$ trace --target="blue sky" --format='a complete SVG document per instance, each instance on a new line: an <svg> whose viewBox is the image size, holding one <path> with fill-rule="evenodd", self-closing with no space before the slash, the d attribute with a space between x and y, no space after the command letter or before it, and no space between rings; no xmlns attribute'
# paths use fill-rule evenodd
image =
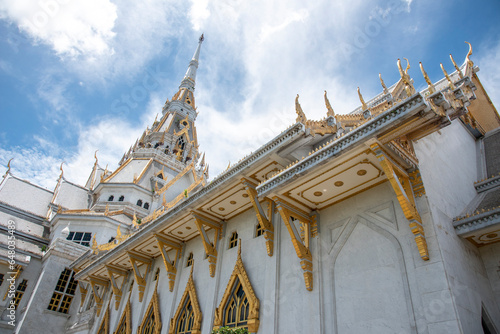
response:
<svg viewBox="0 0 500 334"><path fill-rule="evenodd" d="M63 160L66 179L81 184L87 180L97 149L100 165L115 169L121 156L161 111L162 104L175 93L186 70L201 33L206 37L202 47L195 94L199 113L197 122L200 150L205 152L212 177L260 146L295 121L294 98L298 92L303 110L309 119L321 119L326 113L322 94L326 89L336 113L348 113L360 105L356 89L359 85L366 101L380 92L379 72L388 86L400 79L396 64L398 58L409 58L411 65L410 74L417 88L426 86L417 64L421 60L432 81L442 79L441 62L450 73L454 70L448 56L451 52L458 64L462 64L469 47L463 41L472 43L474 53L472 59L480 68L478 75L494 103L500 104L500 1L436 1L419 0L363 1L294 1L194 0L188 1L74 0L0 1L0 165L4 170L11 157L13 173L45 187L53 187Z"/></svg>

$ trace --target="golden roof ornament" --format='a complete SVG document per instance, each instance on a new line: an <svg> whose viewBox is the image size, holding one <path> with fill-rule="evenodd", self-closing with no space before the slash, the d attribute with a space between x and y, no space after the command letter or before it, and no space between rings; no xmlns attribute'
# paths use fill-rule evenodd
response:
<svg viewBox="0 0 500 334"><path fill-rule="evenodd" d="M440 62L440 66L449 84L449 86L451 90L455 90L456 88L452 81L447 72L444 68L443 64L441 63Z"/></svg>
<svg viewBox="0 0 500 334"><path fill-rule="evenodd" d="M96 150L94 154L95 161L95 165L99 164L98 163L97 152L100 150Z"/></svg>
<svg viewBox="0 0 500 334"><path fill-rule="evenodd" d="M379 73L379 77L381 84L382 85L384 94L388 94L389 92L382 78L381 73Z"/></svg>
<svg viewBox="0 0 500 334"><path fill-rule="evenodd" d="M334 117L335 115L333 108L332 108L330 103L327 97L327 92L325 89L324 94L325 104L327 108L327 116L330 117Z"/></svg>
<svg viewBox="0 0 500 334"><path fill-rule="evenodd" d="M5 176L10 172L11 168L10 164L11 162L14 158L12 158L8 161L7 166L7 170L5 174Z"/></svg>
<svg viewBox="0 0 500 334"><path fill-rule="evenodd" d="M422 62L419 62L419 64L421 71L428 86L429 93L432 94L436 91L436 90L432 82L429 78L426 72L423 67Z"/></svg>
<svg viewBox="0 0 500 334"><path fill-rule="evenodd" d="M300 105L299 100L299 94L297 94L295 101L295 106L297 115L296 122L299 122L305 124L307 120L307 119Z"/></svg>
<svg viewBox="0 0 500 334"><path fill-rule="evenodd" d="M472 68L473 67L473 63L470 59L470 57L472 54L472 47L470 43L466 41L465 41L469 46L469 50L466 56L466 62L468 66Z"/></svg>
<svg viewBox="0 0 500 334"><path fill-rule="evenodd" d="M362 105L362 109L363 111L368 110L368 108L366 104L360 91L360 89L361 88L357 87L357 90L360 101Z"/></svg>
<svg viewBox="0 0 500 334"><path fill-rule="evenodd" d="M450 54L450 59L460 78L461 80L464 77L460 69L456 63L451 53Z"/></svg>
<svg viewBox="0 0 500 334"><path fill-rule="evenodd" d="M106 204L105 211L104 210L104 215L107 216L109 215L109 204L110 203Z"/></svg>
<svg viewBox="0 0 500 334"><path fill-rule="evenodd" d="M406 58L402 58L407 61L407 65L405 70L403 70L400 59L397 60L397 64L401 78L403 82L405 85L405 89L408 97L409 97L415 93L415 89L411 83L411 79L408 73L408 71L410 68L410 64L408 59Z"/></svg>

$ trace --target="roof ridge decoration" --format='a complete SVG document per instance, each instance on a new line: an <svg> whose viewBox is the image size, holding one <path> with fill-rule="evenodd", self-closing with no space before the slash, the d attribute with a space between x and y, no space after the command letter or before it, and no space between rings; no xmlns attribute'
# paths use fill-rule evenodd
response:
<svg viewBox="0 0 500 334"><path fill-rule="evenodd" d="M336 133L337 129L333 116L334 116L334 112L326 96L326 90L325 92L325 103L327 107L327 114L328 118L318 121L308 120L299 102L299 95L298 93L295 99L295 107L297 115L296 122L301 123L305 125L306 129L310 130L311 135L314 136L317 134L323 135L328 134L332 134Z"/></svg>
<svg viewBox="0 0 500 334"><path fill-rule="evenodd" d="M408 98L416 92L411 79L408 73L408 71L410 68L410 63L408 59L406 58L402 58L407 61L407 65L405 70L402 68L400 59L397 60L397 64L401 78L405 86L406 93Z"/></svg>

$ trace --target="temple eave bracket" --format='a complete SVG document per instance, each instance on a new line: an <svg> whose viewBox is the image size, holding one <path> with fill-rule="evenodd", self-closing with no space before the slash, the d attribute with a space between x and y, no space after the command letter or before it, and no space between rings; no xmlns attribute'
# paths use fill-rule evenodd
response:
<svg viewBox="0 0 500 334"><path fill-rule="evenodd" d="M194 219L199 233L200 233L205 251L209 261L209 269L211 277L215 277L215 272L217 261L217 245L222 236L222 224L206 216L193 211L192 210L191 215ZM206 232L205 226L214 229L214 240L212 243Z"/></svg>
<svg viewBox="0 0 500 334"><path fill-rule="evenodd" d="M287 228L291 237L293 245L297 255L300 260L300 264L302 269L306 288L309 292L313 290L313 268L312 255L310 247L311 239L317 235L317 212L307 213L278 197L273 198L281 217ZM297 230L296 221L300 224L301 231Z"/></svg>
<svg viewBox="0 0 500 334"><path fill-rule="evenodd" d="M272 257L274 249L274 227L272 221L273 214L274 210L274 202L268 199L267 200L268 204L267 211L267 216L264 209L258 199L258 197L255 184L247 179L243 178L242 182L249 197L257 217L260 226L264 232L264 237L266 241L266 248L268 256Z"/></svg>
<svg viewBox="0 0 500 334"><path fill-rule="evenodd" d="M167 276L169 280L169 291L172 292L174 287L177 272L176 265L177 261L180 257L182 249L182 245L174 241L169 240L156 234L154 236L157 242L160 249L164 264L167 271ZM171 248L171 249L175 250L175 256L173 260L171 260L168 254L167 248Z"/></svg>
<svg viewBox="0 0 500 334"><path fill-rule="evenodd" d="M425 261L429 260L429 254L421 217L418 212L415 202L415 198L410 177L407 173L394 162L392 160L376 142L370 146L372 151L374 152L381 165L383 170L387 177L394 191L405 216L409 222L410 229L414 235L415 241L421 258Z"/></svg>

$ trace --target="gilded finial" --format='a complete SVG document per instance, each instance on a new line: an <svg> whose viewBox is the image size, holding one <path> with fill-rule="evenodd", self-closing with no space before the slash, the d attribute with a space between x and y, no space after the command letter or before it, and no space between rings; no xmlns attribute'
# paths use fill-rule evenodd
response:
<svg viewBox="0 0 500 334"><path fill-rule="evenodd" d="M436 91L434 86L432 82L429 78L426 72L423 67L422 62L419 62L419 64L420 68L425 80L428 85L428 89L430 94L432 94Z"/></svg>
<svg viewBox="0 0 500 334"><path fill-rule="evenodd" d="M470 59L470 57L472 54L472 47L470 43L466 41L465 41L469 46L469 50L466 56L466 61L468 65L468 66L473 67L473 63Z"/></svg>
<svg viewBox="0 0 500 334"><path fill-rule="evenodd" d="M360 89L358 86L357 90L360 101L362 105L362 110L364 111L368 109L367 105L366 104L360 91Z"/></svg>
<svg viewBox="0 0 500 334"><path fill-rule="evenodd" d="M382 78L381 73L379 73L379 77L381 84L382 85L384 94L388 94L388 90Z"/></svg>
<svg viewBox="0 0 500 334"><path fill-rule="evenodd" d="M135 211L134 213L132 222L135 227L137 224L137 219Z"/></svg>
<svg viewBox="0 0 500 334"><path fill-rule="evenodd" d="M165 192L163 195L162 205L165 207L167 206L167 200L166 202Z"/></svg>
<svg viewBox="0 0 500 334"><path fill-rule="evenodd" d="M460 78L461 80L463 77L463 75L460 69L454 60L454 59L451 53L450 54L450 59Z"/></svg>
<svg viewBox="0 0 500 334"><path fill-rule="evenodd" d="M105 211L104 210L104 215L107 216L109 215L109 204L110 203L106 204Z"/></svg>
<svg viewBox="0 0 500 334"><path fill-rule="evenodd" d="M100 150L96 150L94 154L95 161L95 165L99 164L98 163L97 152Z"/></svg>
<svg viewBox="0 0 500 334"><path fill-rule="evenodd" d="M325 104L327 108L327 116L330 117L334 117L335 115L333 108L332 108L330 103L327 97L327 92L325 89L324 94Z"/></svg>
<svg viewBox="0 0 500 334"><path fill-rule="evenodd" d="M10 172L11 168L10 164L11 162L14 158L12 158L8 161L7 166L7 170L5 175L6 175Z"/></svg>
<svg viewBox="0 0 500 334"><path fill-rule="evenodd" d="M295 101L295 105L297 116L296 122L299 122L305 124L307 120L307 119L300 105L299 100L299 94L297 94Z"/></svg>
<svg viewBox="0 0 500 334"><path fill-rule="evenodd" d="M229 169L231 165L230 161L229 160L228 165L226 169L227 171Z"/></svg>
<svg viewBox="0 0 500 334"><path fill-rule="evenodd" d="M117 234L115 239L119 240L119 239L122 235L120 228L120 225L118 225L117 230Z"/></svg>
<svg viewBox="0 0 500 334"><path fill-rule="evenodd" d="M63 172L64 173L63 169L63 165L65 162L63 161L60 166L60 170L61 172L59 178L60 180L63 176Z"/></svg>
<svg viewBox="0 0 500 334"><path fill-rule="evenodd" d="M452 81L447 72L444 68L443 64L441 62L440 66L446 78L449 83L449 85L450 89L455 90L455 86Z"/></svg>
<svg viewBox="0 0 500 334"><path fill-rule="evenodd" d="M401 78L403 82L405 85L405 89L408 97L414 94L415 90L411 82L411 79L408 73L408 71L410 68L410 64L408 59L406 58L402 58L407 61L407 65L405 70L403 70L400 59L397 60L397 64Z"/></svg>

